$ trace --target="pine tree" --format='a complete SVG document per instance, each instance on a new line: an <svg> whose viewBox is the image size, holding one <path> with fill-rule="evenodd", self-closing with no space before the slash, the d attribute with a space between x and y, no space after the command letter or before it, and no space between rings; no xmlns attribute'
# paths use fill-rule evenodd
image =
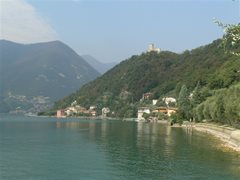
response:
<svg viewBox="0 0 240 180"><path fill-rule="evenodd" d="M178 119L180 123L184 120L189 120L191 117L191 105L190 103L188 90L186 86L187 85L183 85L181 88L179 95L178 102Z"/></svg>
<svg viewBox="0 0 240 180"><path fill-rule="evenodd" d="M200 83L199 81L194 89L191 101L192 102L192 106L195 107L202 102L202 99L200 89Z"/></svg>

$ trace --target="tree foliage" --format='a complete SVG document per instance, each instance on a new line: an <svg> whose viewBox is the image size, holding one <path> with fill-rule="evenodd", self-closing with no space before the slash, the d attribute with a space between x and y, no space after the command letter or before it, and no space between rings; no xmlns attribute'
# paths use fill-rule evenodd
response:
<svg viewBox="0 0 240 180"><path fill-rule="evenodd" d="M223 23L219 21L215 21L218 25L224 29L224 33L225 33L223 37L222 44L226 53L229 53L238 56L240 56L240 24L223 24Z"/></svg>
<svg viewBox="0 0 240 180"><path fill-rule="evenodd" d="M240 97L239 99L240 93L240 83L234 85L229 88L226 88L215 91L213 96L210 97L200 104L193 110L194 114L193 114L197 121L200 121L204 119L217 122L220 122L224 124L229 124L236 127L240 128Z"/></svg>
<svg viewBox="0 0 240 180"><path fill-rule="evenodd" d="M191 106L189 97L189 93L187 88L186 85L183 85L181 88L178 99L178 110L179 120L189 120L191 117Z"/></svg>

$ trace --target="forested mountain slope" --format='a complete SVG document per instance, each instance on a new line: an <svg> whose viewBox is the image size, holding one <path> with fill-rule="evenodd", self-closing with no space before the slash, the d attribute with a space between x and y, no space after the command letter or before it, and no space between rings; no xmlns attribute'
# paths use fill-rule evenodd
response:
<svg viewBox="0 0 240 180"><path fill-rule="evenodd" d="M166 95L166 94L177 97L181 87L184 83L191 92L199 82L201 87L205 87L210 90L228 87L229 86L239 81L239 74L240 66L239 57L226 54L224 52L220 45L221 40L217 40L209 44L180 54L164 51L158 54L154 52L148 53L144 53L140 55L135 55L119 64L102 76L91 82L85 85L75 93L58 101L55 105L55 109L68 107L75 99L76 101L83 106L88 107L95 104L100 109L103 107L109 107L113 112L114 110L116 116L125 116L127 117L136 116L136 103L138 103L141 98L143 93L149 92L153 93L153 98L157 99Z"/></svg>

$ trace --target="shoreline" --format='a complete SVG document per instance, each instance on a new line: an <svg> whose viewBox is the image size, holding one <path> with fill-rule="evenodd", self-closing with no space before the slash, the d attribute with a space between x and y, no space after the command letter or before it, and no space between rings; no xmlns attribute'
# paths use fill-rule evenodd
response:
<svg viewBox="0 0 240 180"><path fill-rule="evenodd" d="M222 142L223 142L222 146L226 148L229 148L234 151L240 152L240 129L238 129L225 125L223 125L215 123L203 122L205 123L197 123L185 121L182 125L176 124L175 124L170 127L175 128L183 128L192 129L201 132L209 134L217 138ZM145 121L137 121L137 118L122 118L104 117L99 116L95 117L67 117L70 118L84 119L93 120L113 120L128 121L143 122L147 122ZM170 125L168 120L160 120L156 121L148 121L150 122L154 122L164 124L171 126ZM35 116L38 117L51 117L49 116ZM62 119L66 119L64 118L59 118ZM55 117L56 119L56 116L52 116Z"/></svg>
<svg viewBox="0 0 240 180"><path fill-rule="evenodd" d="M238 129L225 125L221 125L213 123L190 123L182 126L183 127L187 128L191 128L197 131L205 133L212 135L216 137L221 141L223 142L223 147L229 148L235 151L240 152L240 129Z"/></svg>

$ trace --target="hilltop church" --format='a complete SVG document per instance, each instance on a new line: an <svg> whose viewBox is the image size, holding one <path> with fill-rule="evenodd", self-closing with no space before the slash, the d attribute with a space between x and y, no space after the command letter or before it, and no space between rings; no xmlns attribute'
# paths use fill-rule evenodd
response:
<svg viewBox="0 0 240 180"><path fill-rule="evenodd" d="M153 44L149 44L147 51L148 52L155 52L160 53L161 49L160 51L160 48L155 48L154 44L152 43Z"/></svg>

